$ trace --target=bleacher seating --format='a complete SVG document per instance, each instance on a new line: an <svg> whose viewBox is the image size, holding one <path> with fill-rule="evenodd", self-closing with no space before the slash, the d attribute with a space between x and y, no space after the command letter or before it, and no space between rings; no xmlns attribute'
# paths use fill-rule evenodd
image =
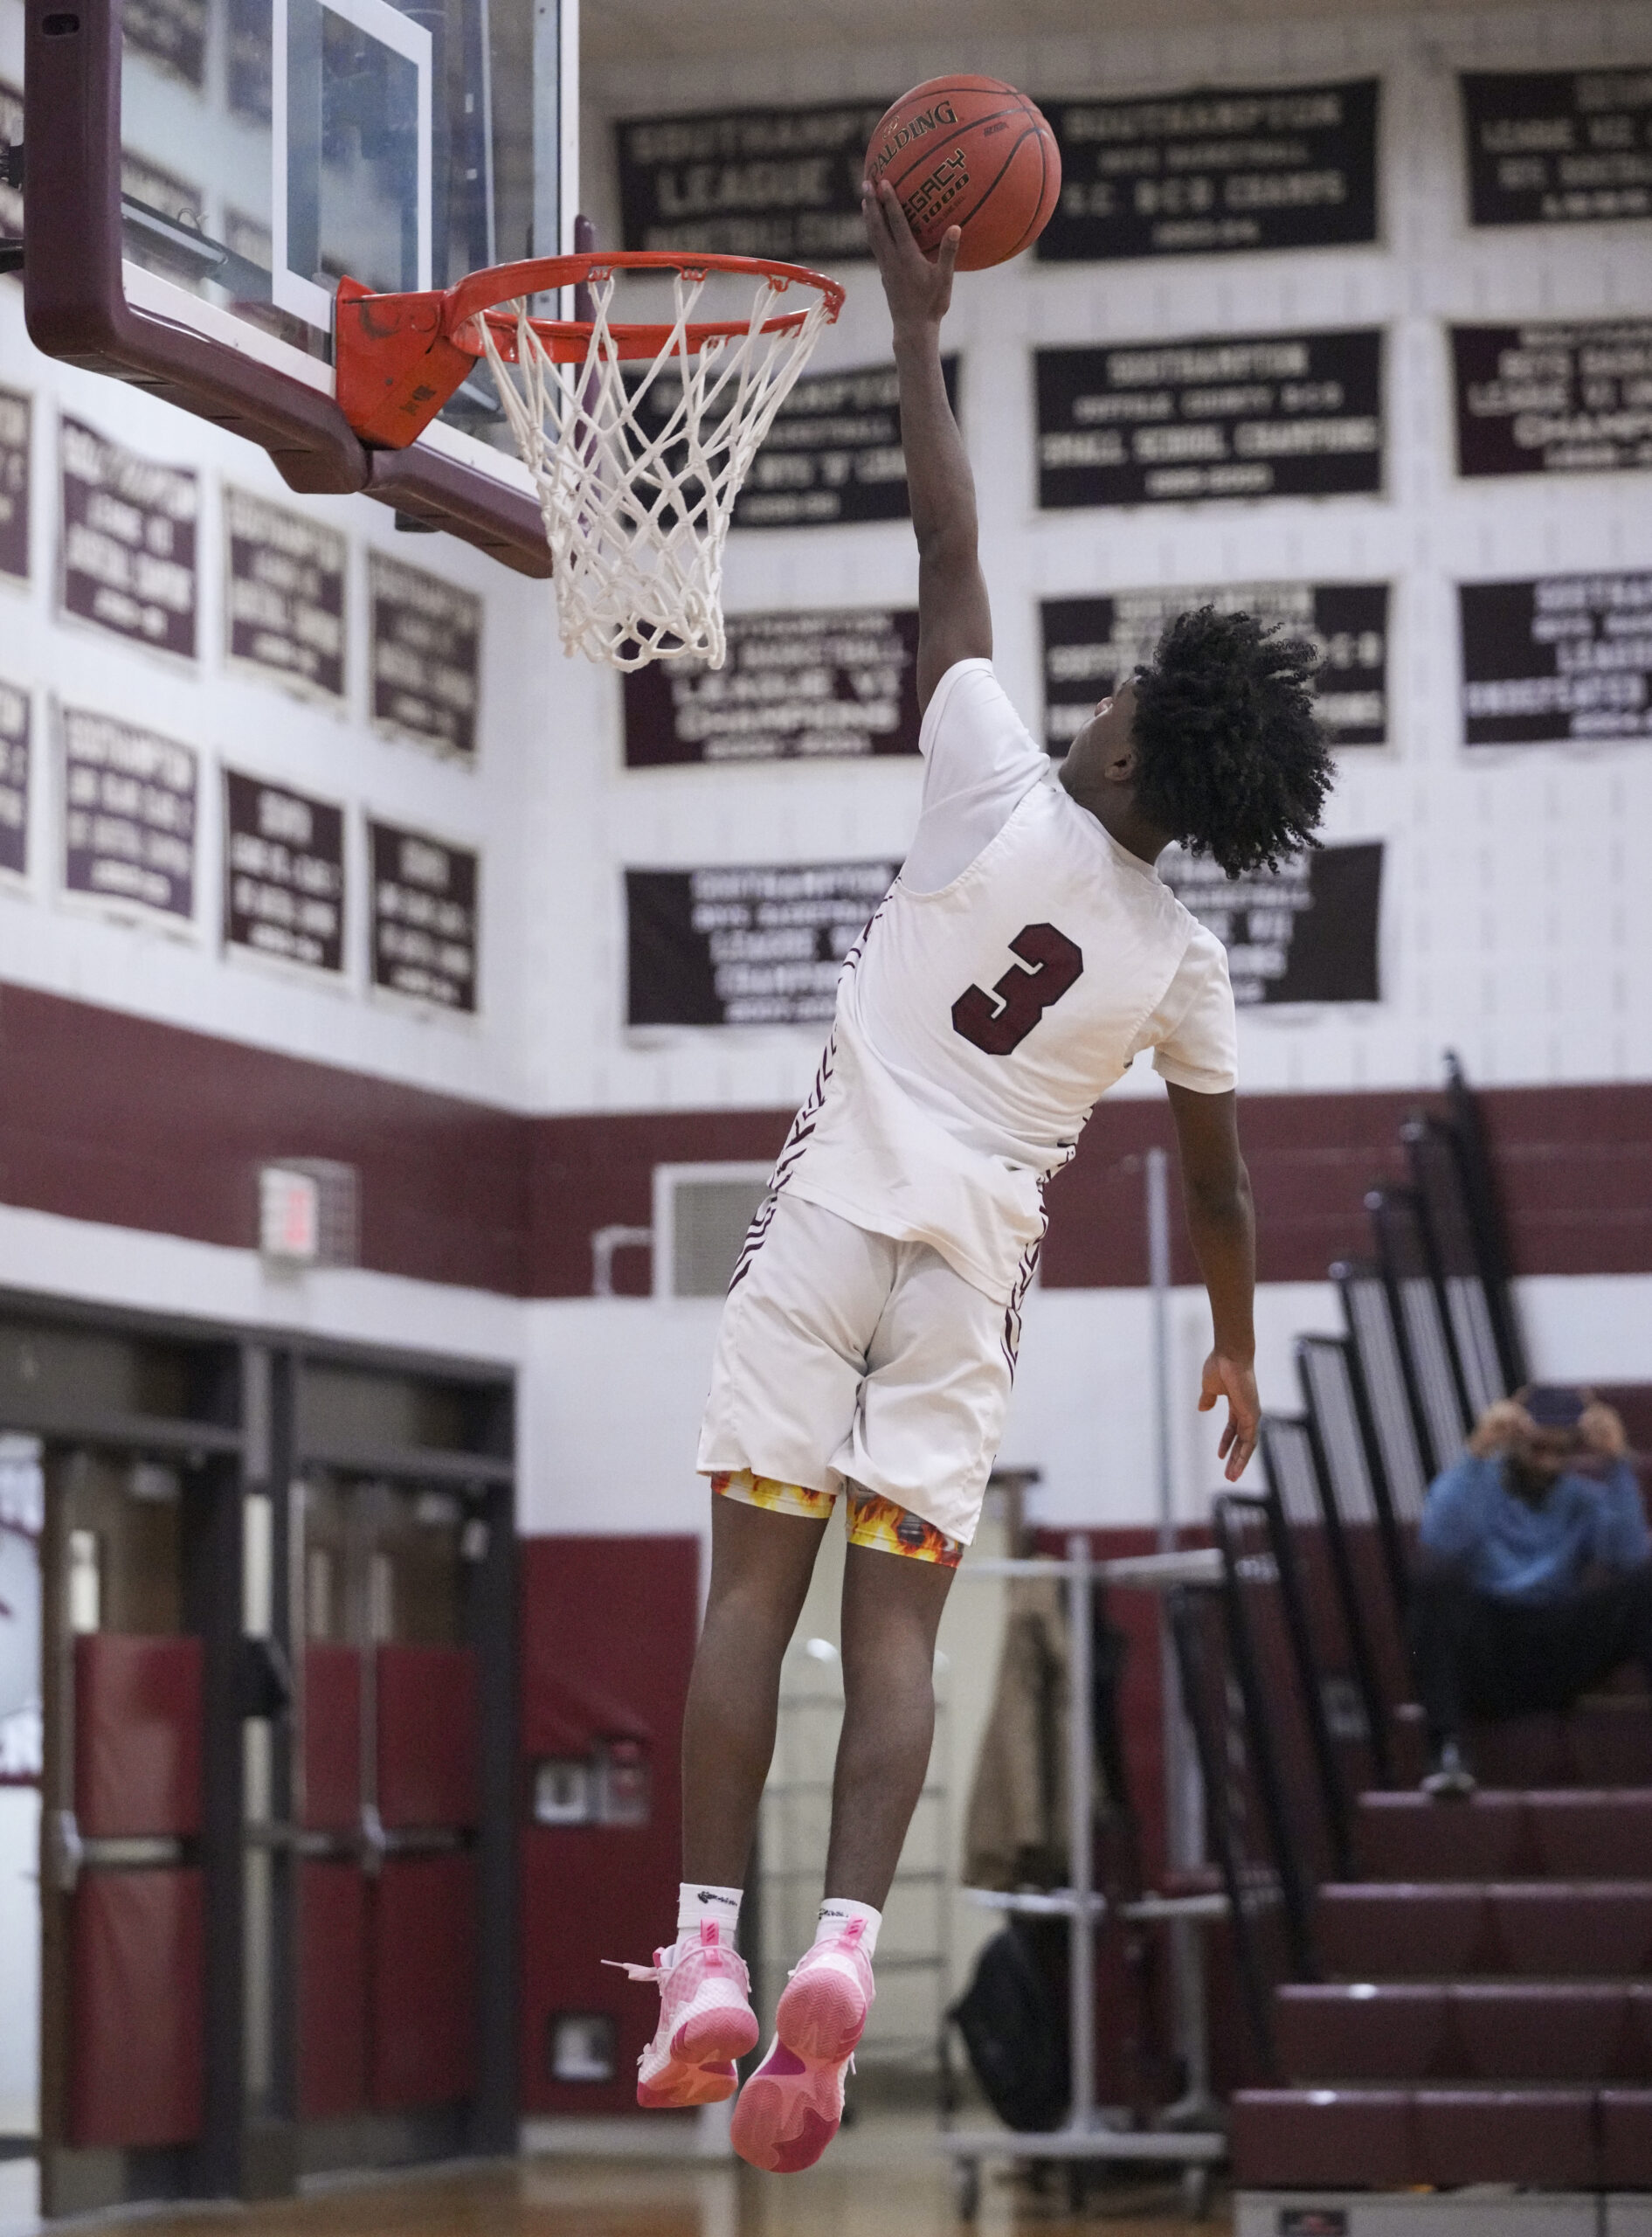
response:
<svg viewBox="0 0 1652 2237"><path fill-rule="evenodd" d="M1401 1134L1409 1183L1372 1189L1372 1257L1332 1268L1346 1327L1297 1344L1303 1414L1269 1417L1263 1437L1264 1494L1217 1499L1216 1535L1226 1562L1227 1695L1242 1702L1254 1774L1249 1836L1265 1832L1289 1932L1248 1953L1253 1972L1272 1984L1263 2040L1275 2084L1234 2098L1233 2160L1241 2186L1274 2191L1520 2184L1540 2189L1652 2189L1652 1705L1636 1673L1562 1714L1472 1725L1464 1737L1483 1789L1469 1804L1436 1803L1416 1791L1424 1739L1410 1690L1403 1629L1416 1530L1430 1477L1456 1458L1476 1414L1528 1374L1496 1215L1496 1190L1471 1094L1454 1064L1445 1108L1409 1121ZM1623 1416L1645 1487L1652 1472L1652 1385L1600 1389ZM1233 1864L1257 1887L1265 1874L1254 1855ZM1207 1667L1202 1679L1205 1723L1214 1695ZM1232 1847L1227 1806L1212 1819Z"/></svg>

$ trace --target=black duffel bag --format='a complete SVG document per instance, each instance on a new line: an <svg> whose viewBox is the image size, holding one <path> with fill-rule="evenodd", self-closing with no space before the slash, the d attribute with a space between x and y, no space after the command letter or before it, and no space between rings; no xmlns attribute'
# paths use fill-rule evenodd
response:
<svg viewBox="0 0 1652 2237"><path fill-rule="evenodd" d="M1068 2110L1070 2090L1066 2015L1045 1953L1052 1937L1018 1919L983 1946L968 1990L948 2013L963 2037L974 2073L994 2110L1009 2127L1019 2131L1047 2132L1061 2125ZM1056 1937L1064 1941L1064 1927L1056 1929Z"/></svg>

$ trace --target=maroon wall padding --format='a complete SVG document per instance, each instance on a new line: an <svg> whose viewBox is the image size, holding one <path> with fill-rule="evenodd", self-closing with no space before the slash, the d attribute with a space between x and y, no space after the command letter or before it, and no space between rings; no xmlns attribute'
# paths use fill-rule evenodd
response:
<svg viewBox="0 0 1652 2237"><path fill-rule="evenodd" d="M386 1645L377 1653L377 1808L385 1828L474 1826L479 1814L479 1685L477 1652L472 1648Z"/></svg>
<svg viewBox="0 0 1652 2237"><path fill-rule="evenodd" d="M1652 1084L1478 1090L1517 1275L1652 1271ZM1373 1181L1407 1177L1398 1127L1413 1112L1446 1109L1441 1095L1420 1091L1240 1094L1240 1132L1257 1203L1259 1278L1266 1282L1322 1280L1331 1261L1370 1250L1363 1195ZM534 1295L579 1294L590 1291L590 1231L606 1223L648 1224L655 1161L766 1158L777 1153L791 1112L726 1112L580 1114L538 1119L536 1128L529 1281ZM1073 1162L1050 1185L1051 1222L1040 1278L1049 1287L1144 1286L1149 1277L1140 1152L1173 1142L1167 1105L1156 1099L1110 1098L1100 1103ZM650 1285L647 1253L631 1250L615 1259L615 1288L646 1294ZM1179 1215L1172 1220L1175 1280L1185 1285L1197 1278Z"/></svg>
<svg viewBox="0 0 1652 2237"><path fill-rule="evenodd" d="M620 1737L643 1745L653 1780L651 1815L646 1825L522 1826L521 1853L521 2091L524 2111L634 2112L636 2060L656 2024L657 1998L600 1963L605 1957L644 1962L674 1934L679 1845L681 1721L698 1625L698 1540L692 1537L527 1537L521 1545L521 1727L525 1795L530 1798L532 1764L543 1757L589 1756L598 1741ZM610 2014L616 2026L616 2073L608 2082L555 2081L549 2051L555 2017L559 2014Z"/></svg>
<svg viewBox="0 0 1652 2237"><path fill-rule="evenodd" d="M204 2084L204 1878L197 1868L87 1871L79 1878L70 1912L71 2007L68 2141L76 2146L135 2147L186 2143L202 2132Z"/></svg>
<svg viewBox="0 0 1652 2237"><path fill-rule="evenodd" d="M101 1632L79 1636L74 1642L75 1812L79 1832L86 1838L194 1835L202 1824L203 1642L192 1637L131 1636Z"/></svg>
<svg viewBox="0 0 1652 2237"><path fill-rule="evenodd" d="M0 984L0 1064L9 1085L0 1112L0 1202L250 1250L256 1243L256 1166L272 1156L330 1156L356 1165L362 1176L362 1264L376 1270L519 1296L589 1295L592 1231L609 1223L648 1224L656 1162L772 1159L785 1136L791 1109L588 1113L531 1117L17 987ZM1652 1271L1652 1083L1485 1089L1478 1096L1509 1226L1512 1266L1517 1274ZM1412 1111L1445 1108L1432 1092L1241 1094L1241 1132L1256 1195L1262 1280L1320 1280L1331 1260L1368 1247L1363 1193L1373 1181L1404 1176L1397 1127ZM1042 1278L1048 1286L1141 1286L1148 1278L1139 1152L1171 1138L1167 1107L1154 1098L1104 1099L1072 1165L1054 1181ZM632 1250L615 1260L616 1287L639 1294L649 1289L648 1253ZM1178 1282L1194 1278L1179 1220L1172 1222Z"/></svg>
<svg viewBox="0 0 1652 2237"><path fill-rule="evenodd" d="M343 1160L361 1174L361 1263L376 1271L521 1295L528 1224L528 1121L508 1111L10 985L0 986L0 1071L7 1084L0 1111L0 1200L75 1217L251 1249L257 1243L257 1168L263 1160L299 1155Z"/></svg>
<svg viewBox="0 0 1652 2237"><path fill-rule="evenodd" d="M336 2118L361 2112L368 2107L368 2025L367 1881L354 1860L303 1860L298 1866L298 2109L301 2120Z"/></svg>
<svg viewBox="0 0 1652 2237"><path fill-rule="evenodd" d="M370 2099L377 2110L393 2111L454 2102L473 2095L476 2072L476 1876L473 1858L466 1853L387 1859L372 1890L370 1901Z"/></svg>
<svg viewBox="0 0 1652 2237"><path fill-rule="evenodd" d="M305 1648L303 1675L303 1826L310 1831L354 1832L359 1829L361 1788L361 1657L356 1648L313 1642Z"/></svg>

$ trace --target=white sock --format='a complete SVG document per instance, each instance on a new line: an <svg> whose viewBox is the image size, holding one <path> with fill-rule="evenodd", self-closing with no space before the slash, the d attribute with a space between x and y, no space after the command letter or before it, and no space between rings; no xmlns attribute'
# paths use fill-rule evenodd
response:
<svg viewBox="0 0 1652 2237"><path fill-rule="evenodd" d="M861 1945L868 1960L874 1957L882 1916L881 1910L866 1904L843 1898L828 1898L820 1905L815 1939L817 1944L833 1938L852 1922L860 1921L864 1928Z"/></svg>
<svg viewBox="0 0 1652 2237"><path fill-rule="evenodd" d="M734 1943L743 1901L743 1889L686 1881L680 1884L677 1924L680 1942L686 1937L697 1940L701 1925L709 1921L722 1929L722 1940L730 1944Z"/></svg>

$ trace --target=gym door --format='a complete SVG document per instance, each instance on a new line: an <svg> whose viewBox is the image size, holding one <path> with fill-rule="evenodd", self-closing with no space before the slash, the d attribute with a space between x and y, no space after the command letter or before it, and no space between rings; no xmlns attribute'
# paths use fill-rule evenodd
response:
<svg viewBox="0 0 1652 2237"><path fill-rule="evenodd" d="M365 2114L454 2118L476 2093L478 2074L478 1830L480 1816L479 1657L471 1639L471 1577L487 1550L488 1526L461 1494L446 1487L309 1471L296 1504L303 1637L294 1804L299 1830L297 2102L303 2123L351 2121Z"/></svg>
<svg viewBox="0 0 1652 2237"><path fill-rule="evenodd" d="M205 2129L206 1878L200 1849L204 1824L204 1641L185 1625L185 1509L211 1495L205 1466L117 1450L47 1444L43 1548L45 1685L42 1873L44 2029L42 2136L45 2208L59 2213L149 2191L187 2188L183 2157Z"/></svg>
<svg viewBox="0 0 1652 2237"><path fill-rule="evenodd" d="M38 2142L39 1970L40 1921L38 1887L41 1748L41 1653L39 1536L45 1512L42 1448L36 1438L0 1431L0 2158L33 2158ZM11 2206L27 2206L26 2185L19 2185L14 2200L9 2178L6 2191Z"/></svg>

